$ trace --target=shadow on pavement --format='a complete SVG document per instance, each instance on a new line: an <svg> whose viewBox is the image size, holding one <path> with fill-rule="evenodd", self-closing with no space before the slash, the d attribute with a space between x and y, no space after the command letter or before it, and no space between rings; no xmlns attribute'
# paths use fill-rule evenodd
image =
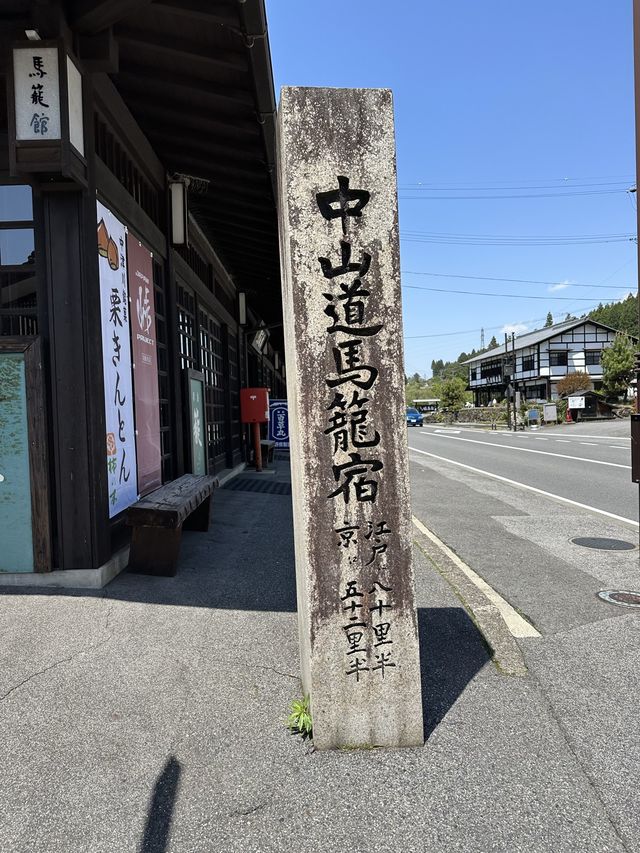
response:
<svg viewBox="0 0 640 853"><path fill-rule="evenodd" d="M462 693L467 685L490 659L490 655L471 619L462 608L418 608L418 629L419 633L424 727L424 736L426 741Z"/></svg>
<svg viewBox="0 0 640 853"><path fill-rule="evenodd" d="M168 843L174 808L178 790L181 771L181 767L175 756L170 756L156 781L149 809L143 838L138 853L164 853L168 848Z"/></svg>

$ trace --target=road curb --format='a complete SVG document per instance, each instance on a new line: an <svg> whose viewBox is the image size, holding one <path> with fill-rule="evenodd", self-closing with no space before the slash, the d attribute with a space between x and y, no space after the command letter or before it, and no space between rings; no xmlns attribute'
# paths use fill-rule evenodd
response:
<svg viewBox="0 0 640 853"><path fill-rule="evenodd" d="M428 536L424 534L414 520L416 544L451 587L469 614L491 651L492 658L499 672L506 675L521 677L527 675L527 668L521 651L497 605L489 599L485 593L472 582L449 554ZM539 636L538 632L531 626L530 636Z"/></svg>

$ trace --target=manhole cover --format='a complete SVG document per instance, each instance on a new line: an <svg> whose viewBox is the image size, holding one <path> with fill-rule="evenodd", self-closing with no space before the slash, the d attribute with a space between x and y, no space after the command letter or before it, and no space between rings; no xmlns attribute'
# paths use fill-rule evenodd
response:
<svg viewBox="0 0 640 853"><path fill-rule="evenodd" d="M597 593L598 597L606 602L623 606L630 607L640 608L640 592L636 592L617 590L606 590Z"/></svg>
<svg viewBox="0 0 640 853"><path fill-rule="evenodd" d="M577 537L570 540L573 543L585 547L595 549L611 551L619 551L634 550L636 546L632 543L623 540L601 537Z"/></svg>

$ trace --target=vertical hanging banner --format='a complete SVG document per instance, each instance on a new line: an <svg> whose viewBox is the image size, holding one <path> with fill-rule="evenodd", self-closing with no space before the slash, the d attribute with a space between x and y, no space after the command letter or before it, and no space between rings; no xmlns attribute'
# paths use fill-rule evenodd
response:
<svg viewBox="0 0 640 853"><path fill-rule="evenodd" d="M106 430L106 461L108 473L109 505L109 516L112 517L138 500L131 361L130 318L126 258L126 228L102 203L97 202L97 233L99 268Z"/></svg>
<svg viewBox="0 0 640 853"><path fill-rule="evenodd" d="M156 342L155 307L152 253L129 233L127 239L127 259L129 290L131 298L131 331L135 404L135 409L138 491L142 496L162 485L159 398Z"/></svg>
<svg viewBox="0 0 640 853"><path fill-rule="evenodd" d="M283 305L288 393L301 660L304 693L310 693L314 740L317 749L346 747L413 746L423 743L420 666L413 578L403 362L399 247L392 95L388 89L283 88L278 116L279 207Z"/></svg>

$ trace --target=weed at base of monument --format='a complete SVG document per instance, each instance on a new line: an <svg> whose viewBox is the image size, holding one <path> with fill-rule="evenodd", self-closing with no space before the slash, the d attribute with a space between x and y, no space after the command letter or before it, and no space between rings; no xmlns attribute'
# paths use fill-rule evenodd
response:
<svg viewBox="0 0 640 853"><path fill-rule="evenodd" d="M303 740L312 739L312 720L310 706L310 697L307 695L300 699L294 700L291 705L291 709L287 719L286 724L292 735L301 735Z"/></svg>

